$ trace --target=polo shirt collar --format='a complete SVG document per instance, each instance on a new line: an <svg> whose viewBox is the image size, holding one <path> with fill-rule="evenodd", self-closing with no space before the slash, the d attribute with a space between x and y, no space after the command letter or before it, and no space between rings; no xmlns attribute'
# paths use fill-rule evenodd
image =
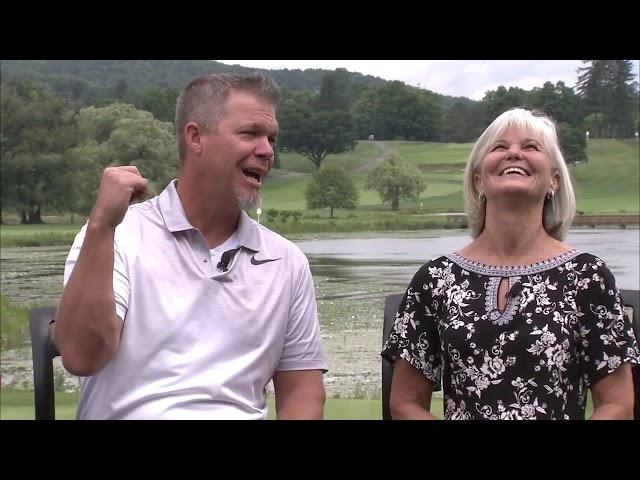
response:
<svg viewBox="0 0 640 480"><path fill-rule="evenodd" d="M166 226L169 231L174 232L197 229L188 221L185 213L176 188L177 180L173 179L158 197L158 205ZM257 252L261 250L261 245L257 223L252 220L245 211L241 211L239 218L238 227L235 233L240 245L249 249Z"/></svg>

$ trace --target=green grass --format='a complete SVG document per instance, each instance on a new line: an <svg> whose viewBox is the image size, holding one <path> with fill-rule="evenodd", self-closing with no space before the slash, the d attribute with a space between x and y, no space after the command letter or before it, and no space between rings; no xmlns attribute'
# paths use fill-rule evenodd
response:
<svg viewBox="0 0 640 480"><path fill-rule="evenodd" d="M306 201L304 195L306 187L310 180L310 176L297 176L295 177L282 177L270 178L265 185L262 196L262 208L263 212L270 208L274 208L280 210L306 210Z"/></svg>
<svg viewBox="0 0 640 480"><path fill-rule="evenodd" d="M419 166L437 166L447 170L457 170L464 169L467 159L474 144L468 143L450 143L418 142L390 141L385 143L400 155L405 160Z"/></svg>
<svg viewBox="0 0 640 480"><path fill-rule="evenodd" d="M355 399L326 399L324 418L328 420L378 420L382 419L381 406L381 400ZM1 390L0 395L0 420L18 419L27 420L35 418L33 392L24 391ZM65 420L74 419L78 397L78 393L66 393L56 392L56 419ZM438 418L443 418L443 404L441 395L437 394L433 396L431 412ZM268 404L269 410L268 419L275 419L275 405L273 397L268 397ZM590 392L587 399L586 418L590 417L593 412L593 407Z"/></svg>
<svg viewBox="0 0 640 480"><path fill-rule="evenodd" d="M8 299L4 295L0 295L0 336L1 340L0 344L3 350L16 348L22 346L29 337L29 327L27 318L28 316L28 309L15 306L9 303Z"/></svg>
<svg viewBox="0 0 640 480"><path fill-rule="evenodd" d="M354 150L337 155L328 155L322 164L336 164L341 166L348 171L352 171L366 162L383 154L383 150L375 144L359 142Z"/></svg>
<svg viewBox="0 0 640 480"><path fill-rule="evenodd" d="M316 166L299 154L281 154L281 160L284 170L274 170L264 186L262 209L264 214L268 209L301 211L304 215L298 226L276 224L268 226L282 233L349 231L376 231L393 229L440 228L440 223L419 226L410 215L416 213L443 212L463 212L462 184L464 163L471 149L471 144L389 141L386 145L422 170L428 185L417 202L401 201L400 210L393 218L370 219L372 212L390 212L389 205L382 204L376 192L364 189L365 172L352 173L359 196L358 209L346 212L334 211L338 217L350 217L350 222L332 223L328 218L329 210L306 211L305 189ZM576 185L577 209L587 213L640 213L640 179L638 142L633 140L591 139L588 146L589 163L570 167ZM69 215L45 217L46 225L1 225L0 236L2 246L70 245L84 219L76 215L76 225L53 224L69 220ZM325 163L339 163L352 172L381 155L383 151L378 145L360 141L354 151L328 156ZM16 221L11 215L5 215L3 219ZM317 220L309 220L310 215Z"/></svg>
<svg viewBox="0 0 640 480"><path fill-rule="evenodd" d="M589 159L588 163L572 166L571 171L576 187L577 209L589 213L601 213L636 212L640 211L640 176L638 143L621 140L609 139L589 140L587 152Z"/></svg>
<svg viewBox="0 0 640 480"><path fill-rule="evenodd" d="M380 400L340 399L328 399L325 405L325 419L336 420L374 420L382 418ZM33 392L23 391L1 390L0 395L0 419L4 420L15 419L35 419ZM74 419L79 394L75 393L58 393L56 395L56 419L65 420ZM275 419L275 405L273 397L268 397L269 412L268 419Z"/></svg>
<svg viewBox="0 0 640 480"><path fill-rule="evenodd" d="M15 391L2 389L0 392L0 420L13 420L17 419L24 420L35 420L33 391ZM67 420L75 418L76 407L78 399L78 393L69 393L55 392L56 406L56 419Z"/></svg>
<svg viewBox="0 0 640 480"><path fill-rule="evenodd" d="M591 139L588 145L587 153L589 157L589 163L570 167L576 188L577 209L589 213L640 213L640 182L639 161L640 151L635 140ZM418 166L426 177L428 187L420 196L425 208L433 212L446 211L463 211L462 188L463 170L473 144L463 144L420 142L388 141L386 145L397 152L406 160ZM297 176L285 180L269 179L265 185L263 208L304 210L305 204L303 193L309 178ZM338 162L353 170L380 155L381 151L374 144L360 143L354 152L328 157L327 162ZM357 217L362 210L370 210L378 207L382 210L386 210L375 192L364 190L364 173L353 175L359 194L359 207L354 213ZM286 166L301 172L314 173L313 165L306 159L300 157L293 161L282 162ZM401 202L401 209L413 209L420 203ZM304 167L305 160L311 168Z"/></svg>
<svg viewBox="0 0 640 480"><path fill-rule="evenodd" d="M49 223L37 225L2 225L0 228L0 245L3 247L26 246L70 246L82 225L78 224L60 224Z"/></svg>
<svg viewBox="0 0 640 480"><path fill-rule="evenodd" d="M326 157L322 164L338 164L344 167L348 172L365 163L370 159L377 157L383 153L382 149L374 144L366 142L358 142L354 150L337 155L331 154ZM296 153L281 153L280 158L282 169L294 172L313 174L316 170L315 165L305 157Z"/></svg>

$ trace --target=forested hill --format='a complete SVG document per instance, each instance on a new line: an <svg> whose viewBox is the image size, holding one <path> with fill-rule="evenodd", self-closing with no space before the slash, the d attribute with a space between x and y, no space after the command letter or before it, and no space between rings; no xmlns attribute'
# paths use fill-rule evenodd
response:
<svg viewBox="0 0 640 480"><path fill-rule="evenodd" d="M233 73L248 73L259 71L266 73L275 79L280 86L295 90L319 91L323 77L331 71L323 69L265 70L205 60L3 60L0 65L2 81L15 77L28 78L60 95L85 105L100 103L100 99L115 97L137 103L144 93L151 89L159 89L172 88L180 90L194 77L208 73L224 72ZM386 83L384 79L355 72L348 72L350 83L363 86ZM441 105L446 110L456 102L473 103L473 101L463 97L451 97L438 94L441 99Z"/></svg>

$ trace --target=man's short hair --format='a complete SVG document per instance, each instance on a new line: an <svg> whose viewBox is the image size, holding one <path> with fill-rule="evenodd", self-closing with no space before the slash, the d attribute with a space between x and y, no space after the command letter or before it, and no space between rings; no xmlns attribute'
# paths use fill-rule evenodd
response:
<svg viewBox="0 0 640 480"><path fill-rule="evenodd" d="M177 100L175 120L180 160L184 159L185 151L184 127L190 122L194 122L209 130L215 128L218 122L225 112L227 98L232 90L252 93L256 97L266 100L276 107L279 100L279 92L278 87L274 80L261 74L257 73L249 75L229 74L212 74L196 78L188 84Z"/></svg>

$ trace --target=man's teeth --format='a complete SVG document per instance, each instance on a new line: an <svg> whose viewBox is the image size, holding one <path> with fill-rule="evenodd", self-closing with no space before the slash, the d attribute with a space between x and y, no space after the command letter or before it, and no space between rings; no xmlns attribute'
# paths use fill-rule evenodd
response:
<svg viewBox="0 0 640 480"><path fill-rule="evenodd" d="M260 180L260 176L257 174L253 172L248 171L244 171L244 174L249 177L259 182Z"/></svg>

